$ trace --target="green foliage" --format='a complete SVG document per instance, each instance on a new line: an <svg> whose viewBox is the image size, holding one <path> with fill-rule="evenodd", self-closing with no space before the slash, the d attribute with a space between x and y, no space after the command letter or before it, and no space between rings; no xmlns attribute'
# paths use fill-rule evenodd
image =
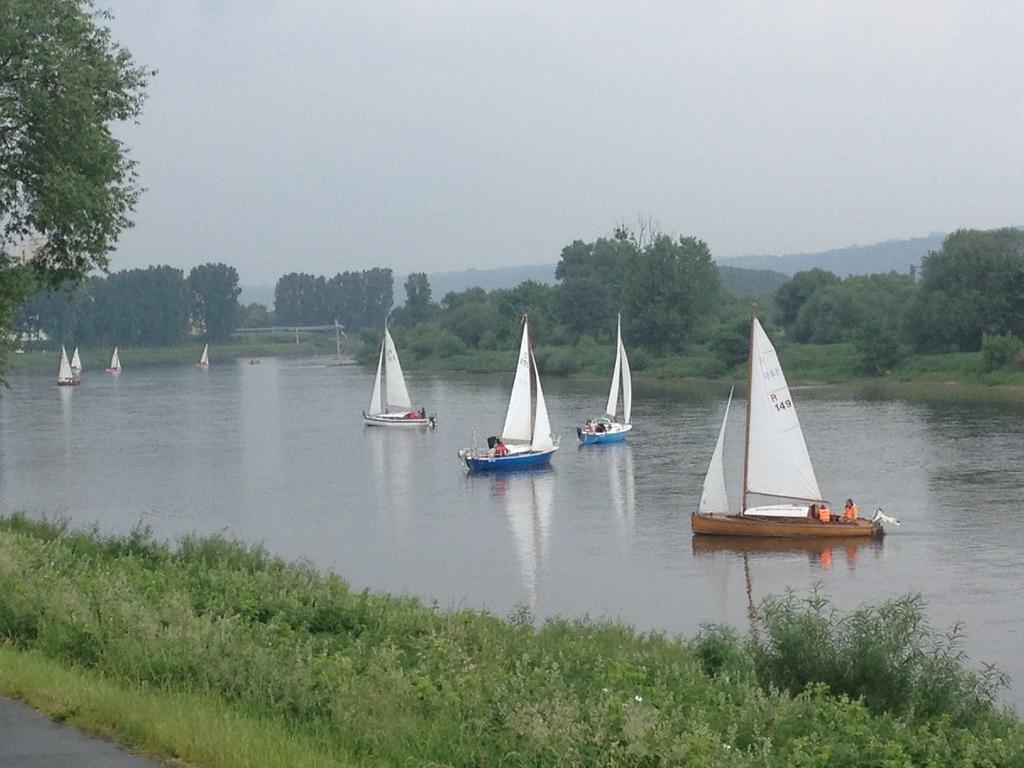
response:
<svg viewBox="0 0 1024 768"><path fill-rule="evenodd" d="M17 518L0 520L0 635L4 643L99 672L104 679L166 696L200 696L236 715L257 717L302 739L314 735L352 759L375 764L660 766L693 764L739 766L1008 764L1024 755L1023 727L992 703L998 675L966 670L957 650L958 636L936 637L922 620L920 598L909 598L841 617L823 603L784 598L762 605L755 638L744 640L729 630L705 630L692 644L618 625L555 620L535 628L527 611L517 611L508 623L476 611L443 612L410 599L351 590L340 578L272 558L264 550L219 539L188 538L175 553L148 540L143 532L107 540Z"/></svg>
<svg viewBox="0 0 1024 768"><path fill-rule="evenodd" d="M253 302L240 309L238 326L245 328L269 328L274 326L276 321L274 316L264 304Z"/></svg>
<svg viewBox="0 0 1024 768"><path fill-rule="evenodd" d="M919 349L932 351L956 350L975 351L980 348L983 334L1013 333L1024 337L1024 233L1014 227L989 231L960 230L947 237L940 251L931 253L922 261L922 281L911 314L909 333Z"/></svg>
<svg viewBox="0 0 1024 768"><path fill-rule="evenodd" d="M1021 354L1024 349L1024 344L1018 336L1008 332L1002 335L984 334L982 338L981 349L985 371L994 371L1020 361Z"/></svg>
<svg viewBox="0 0 1024 768"><path fill-rule="evenodd" d="M902 357L902 350L898 339L891 327L875 320L861 329L855 342L855 346L859 359L859 371L872 376L880 376L885 374L899 362Z"/></svg>
<svg viewBox="0 0 1024 768"><path fill-rule="evenodd" d="M380 329L393 302L393 276L390 268L374 268L369 270L340 273L328 280L324 277L298 273L290 273L281 277L275 287L275 319L283 325L329 325L337 320L348 329L358 330L370 325Z"/></svg>
<svg viewBox="0 0 1024 768"><path fill-rule="evenodd" d="M820 269L813 269L796 273L791 280L780 286L775 294L776 320L785 328L791 327L796 321L801 309L814 293L823 288L840 284L840 280L834 273Z"/></svg>
<svg viewBox="0 0 1024 768"><path fill-rule="evenodd" d="M241 310L238 300L241 290L238 284L238 275L236 269L221 263L209 263L192 268L187 280L192 302L191 310L194 324L207 341L225 341L237 326Z"/></svg>

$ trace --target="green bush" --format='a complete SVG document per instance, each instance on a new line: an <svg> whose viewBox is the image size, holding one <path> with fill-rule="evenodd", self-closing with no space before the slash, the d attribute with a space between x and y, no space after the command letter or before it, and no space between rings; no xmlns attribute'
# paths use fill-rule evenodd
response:
<svg viewBox="0 0 1024 768"><path fill-rule="evenodd" d="M982 335L981 349L985 371L990 372L1005 368L1016 362L1024 349L1024 342L1013 333L1009 332L1001 335L987 334Z"/></svg>

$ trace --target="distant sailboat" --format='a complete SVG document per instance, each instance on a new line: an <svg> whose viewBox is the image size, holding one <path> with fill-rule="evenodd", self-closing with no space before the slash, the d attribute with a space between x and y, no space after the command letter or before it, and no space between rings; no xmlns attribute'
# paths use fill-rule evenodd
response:
<svg viewBox="0 0 1024 768"><path fill-rule="evenodd" d="M209 365L209 353L208 348L209 346L207 342L196 364L198 367L207 368Z"/></svg>
<svg viewBox="0 0 1024 768"><path fill-rule="evenodd" d="M630 368L621 333L621 315L618 316L616 358L613 371L611 386L607 403L605 414L597 419L588 420L584 427L577 427L577 435L581 444L605 443L625 441L628 432L632 430L631 419L632 393ZM615 422L619 398L620 380L623 404L623 423Z"/></svg>
<svg viewBox="0 0 1024 768"><path fill-rule="evenodd" d="M70 366L73 372L80 373L82 370L82 364L80 359L78 346L74 350L71 360Z"/></svg>
<svg viewBox="0 0 1024 768"><path fill-rule="evenodd" d="M105 369L107 373L118 374L121 372L121 366L118 353L118 348L116 345L113 350L109 366Z"/></svg>
<svg viewBox="0 0 1024 768"><path fill-rule="evenodd" d="M363 412L364 425L373 426L434 426L437 417L426 415L425 409L413 410L395 345L389 331L385 325L384 334L369 409Z"/></svg>
<svg viewBox="0 0 1024 768"><path fill-rule="evenodd" d="M75 377L68 359L65 348L62 344L61 353L61 358L58 373L58 386L72 386L80 384L80 381Z"/></svg>
<svg viewBox="0 0 1024 768"><path fill-rule="evenodd" d="M558 448L557 441L553 439L550 422L535 360L529 339L527 316L523 316L523 331L515 377L503 428L499 436L489 437L487 449L462 449L458 455L468 469L472 471L533 468L547 465Z"/></svg>
<svg viewBox="0 0 1024 768"><path fill-rule="evenodd" d="M746 428L745 432L743 492L739 514L730 514L724 479L724 440L728 415L728 403L705 480L699 510L690 516L693 533L725 536L814 538L879 537L885 534L880 523L862 518L838 521L823 521L811 516L812 511L827 503L822 497L789 389L775 349L755 316L751 321ZM759 496L790 502L748 506L748 496Z"/></svg>

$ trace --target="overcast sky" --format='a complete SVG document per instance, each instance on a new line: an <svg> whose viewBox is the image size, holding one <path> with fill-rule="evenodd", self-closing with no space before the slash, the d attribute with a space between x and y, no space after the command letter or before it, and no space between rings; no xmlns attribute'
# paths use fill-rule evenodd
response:
<svg viewBox="0 0 1024 768"><path fill-rule="evenodd" d="M140 123L121 132L139 165L145 194L110 266L114 269L165 262L185 268L211 260L236 265L243 284L271 283L289 270L326 274L385 265L404 272L554 263L565 243L607 235L618 221L650 216L666 232L703 237L715 256L811 251L972 227L985 228L1024 223L1024 2L608 2L255 0L98 0L114 12L113 35L143 64L157 69Z"/></svg>

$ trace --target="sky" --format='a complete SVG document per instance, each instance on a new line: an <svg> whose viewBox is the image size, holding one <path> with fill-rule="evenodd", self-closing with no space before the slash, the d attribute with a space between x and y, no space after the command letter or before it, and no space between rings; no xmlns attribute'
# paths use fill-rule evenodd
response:
<svg viewBox="0 0 1024 768"><path fill-rule="evenodd" d="M113 37L143 64L156 69L139 124L117 128L138 166L144 194L110 264L113 270L159 263L183 267L218 260L237 267L243 285L270 284L291 270L324 275L385 265L399 273L555 263L566 243L609 235L617 223L649 218L665 233L704 238L717 258L745 254L806 252L972 227L987 228L1024 223L1024 2L677 2L446 0L98 0L113 13Z"/></svg>

